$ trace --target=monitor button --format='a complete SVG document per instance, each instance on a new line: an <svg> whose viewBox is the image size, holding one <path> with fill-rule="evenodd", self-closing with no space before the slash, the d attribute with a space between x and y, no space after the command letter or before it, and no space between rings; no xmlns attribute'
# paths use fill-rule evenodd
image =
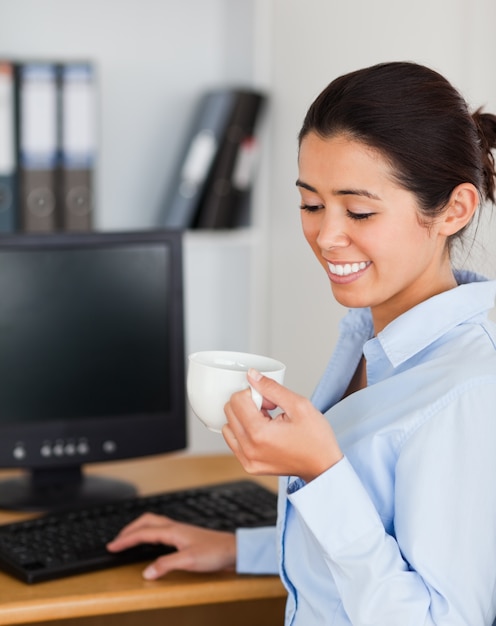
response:
<svg viewBox="0 0 496 626"><path fill-rule="evenodd" d="M14 448L13 451L13 455L16 460L21 460L25 459L26 455L26 451L25 447L21 444L17 444Z"/></svg>
<svg viewBox="0 0 496 626"><path fill-rule="evenodd" d="M53 453L55 456L59 456L59 457L64 455L64 446L62 442L56 442L54 446L53 447Z"/></svg>
<svg viewBox="0 0 496 626"><path fill-rule="evenodd" d="M76 453L76 446L72 443L67 443L65 446L64 450L66 455L69 456L74 456Z"/></svg>
<svg viewBox="0 0 496 626"><path fill-rule="evenodd" d="M43 444L40 450L40 455L43 457L47 458L51 457L52 453L52 449L50 445L51 444Z"/></svg>
<svg viewBox="0 0 496 626"><path fill-rule="evenodd" d="M77 445L76 447L77 453L81 455L85 455L89 453L89 446L87 442L85 441L80 441Z"/></svg>
<svg viewBox="0 0 496 626"><path fill-rule="evenodd" d="M103 451L108 454L112 454L116 451L117 447L115 441L111 440L106 440L105 442L104 440L102 447L103 447Z"/></svg>

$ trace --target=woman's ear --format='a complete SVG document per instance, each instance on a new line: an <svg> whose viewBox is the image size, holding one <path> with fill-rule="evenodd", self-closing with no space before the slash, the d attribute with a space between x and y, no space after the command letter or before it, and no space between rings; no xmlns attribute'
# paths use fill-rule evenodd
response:
<svg viewBox="0 0 496 626"><path fill-rule="evenodd" d="M441 217L440 232L445 235L449 236L454 234L466 226L471 220L479 204L480 199L479 194L475 186L470 183L463 183L453 188L447 208Z"/></svg>

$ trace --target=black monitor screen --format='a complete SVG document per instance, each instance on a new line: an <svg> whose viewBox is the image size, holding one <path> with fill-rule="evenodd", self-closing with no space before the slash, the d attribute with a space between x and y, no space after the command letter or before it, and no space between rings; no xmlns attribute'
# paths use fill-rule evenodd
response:
<svg viewBox="0 0 496 626"><path fill-rule="evenodd" d="M0 293L7 295L0 300L0 421L15 423L83 417L120 416L141 412L151 413L163 411L170 405L170 391L164 383L168 376L167 296L170 271L170 250L161 245L133 245L94 249L55 249L19 251L0 251Z"/></svg>
<svg viewBox="0 0 496 626"><path fill-rule="evenodd" d="M181 244L179 231L145 233L15 236L0 241L0 414L0 465L42 469L80 467L83 463L133 457L180 449L185 446L184 359Z"/></svg>

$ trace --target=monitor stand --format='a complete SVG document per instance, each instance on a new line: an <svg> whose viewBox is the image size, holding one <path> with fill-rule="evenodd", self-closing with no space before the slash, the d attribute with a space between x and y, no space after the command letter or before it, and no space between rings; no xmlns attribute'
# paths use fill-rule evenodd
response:
<svg viewBox="0 0 496 626"><path fill-rule="evenodd" d="M0 508L15 510L34 511L50 511L103 503L136 495L136 489L131 483L94 475L85 475L80 465L53 469L32 468L27 475L0 480Z"/></svg>

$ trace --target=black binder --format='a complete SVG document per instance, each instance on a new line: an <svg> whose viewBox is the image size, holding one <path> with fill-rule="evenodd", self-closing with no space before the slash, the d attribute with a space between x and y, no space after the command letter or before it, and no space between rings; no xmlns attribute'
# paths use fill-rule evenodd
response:
<svg viewBox="0 0 496 626"><path fill-rule="evenodd" d="M232 228L249 223L249 203L257 153L256 125L265 99L264 94L247 90L234 91L234 104L231 111L224 137L212 168L198 212L194 227L204 229L221 229Z"/></svg>
<svg viewBox="0 0 496 626"><path fill-rule="evenodd" d="M236 209L233 205L233 199L240 199L246 194L237 188L233 181L237 158L243 145L245 151L251 149L248 143L252 138L256 119L264 97L260 94L252 91L227 88L209 90L201 97L188 134L184 148L178 160L178 166L173 175L161 222L162 226L175 229L200 228L221 228L225 226L224 221L234 224ZM227 194L223 194L220 203L216 200L222 181L226 181ZM238 160L238 171L242 166L242 156Z"/></svg>

